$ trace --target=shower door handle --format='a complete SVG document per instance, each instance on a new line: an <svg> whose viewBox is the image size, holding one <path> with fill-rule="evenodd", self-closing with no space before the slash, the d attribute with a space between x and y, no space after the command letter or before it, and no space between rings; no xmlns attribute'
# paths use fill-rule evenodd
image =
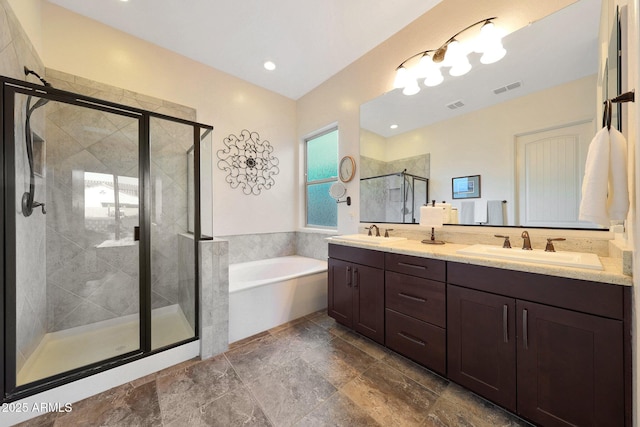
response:
<svg viewBox="0 0 640 427"><path fill-rule="evenodd" d="M138 226L134 226L134 241L139 241L140 239L140 227Z"/></svg>

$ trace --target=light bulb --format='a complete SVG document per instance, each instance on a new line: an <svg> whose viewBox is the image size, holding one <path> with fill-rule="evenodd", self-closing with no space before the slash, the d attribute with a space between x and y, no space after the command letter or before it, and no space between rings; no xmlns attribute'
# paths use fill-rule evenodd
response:
<svg viewBox="0 0 640 427"><path fill-rule="evenodd" d="M498 42L497 44L490 49L484 52L480 59L481 63L485 64L489 64L494 63L498 61L503 58L506 54L506 50L503 48L502 44Z"/></svg>
<svg viewBox="0 0 640 427"><path fill-rule="evenodd" d="M408 70L403 66L399 66L396 71L396 75L394 81L394 88L404 88L409 82L409 75Z"/></svg>
<svg viewBox="0 0 640 427"><path fill-rule="evenodd" d="M504 57L506 53L501 41L502 38L501 33L495 26L492 21L488 21L481 27L480 34L476 41L475 51L483 54L479 61L484 64L490 64L498 61Z"/></svg>
<svg viewBox="0 0 640 427"><path fill-rule="evenodd" d="M475 51L479 53L487 52L485 51L491 48L496 42L500 43L501 37L500 33L495 26L492 21L487 21L482 27L478 36L475 41Z"/></svg>
<svg viewBox="0 0 640 427"><path fill-rule="evenodd" d="M433 70L425 77L424 84L429 87L433 87L438 85L443 82L444 78L439 68L437 68Z"/></svg>
<svg viewBox="0 0 640 427"><path fill-rule="evenodd" d="M402 92L405 95L410 96L416 94L420 91L420 88L416 80L412 78L407 81L407 83Z"/></svg>
<svg viewBox="0 0 640 427"><path fill-rule="evenodd" d="M416 67L414 73L416 78L423 78L427 76L433 68L437 66L433 61L429 54L425 53L421 58Z"/></svg>
<svg viewBox="0 0 640 427"><path fill-rule="evenodd" d="M444 62L451 67L449 74L453 76L460 76L466 74L472 67L468 60L466 49L457 40L453 40L448 46Z"/></svg>

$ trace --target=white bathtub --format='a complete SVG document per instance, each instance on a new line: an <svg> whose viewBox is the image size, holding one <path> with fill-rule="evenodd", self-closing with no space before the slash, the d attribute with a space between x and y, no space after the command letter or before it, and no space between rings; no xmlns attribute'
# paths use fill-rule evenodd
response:
<svg viewBox="0 0 640 427"><path fill-rule="evenodd" d="M327 261L297 256L282 257L229 265L229 343L234 342L327 307Z"/></svg>

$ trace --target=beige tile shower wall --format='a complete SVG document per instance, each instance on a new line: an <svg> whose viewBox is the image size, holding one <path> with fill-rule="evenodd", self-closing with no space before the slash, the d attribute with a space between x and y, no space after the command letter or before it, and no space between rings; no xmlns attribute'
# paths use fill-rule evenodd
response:
<svg viewBox="0 0 640 427"><path fill-rule="evenodd" d="M17 370L21 368L26 360L35 349L46 332L47 324L45 265L45 219L39 210L35 211L31 217L24 217L21 212L20 200L24 191L28 190L29 180L29 172L24 141L25 97L21 95L18 99L16 117L16 206L16 304ZM22 67L26 66L43 75L44 67L35 50L6 0L0 0L0 75L23 80L25 76ZM32 115L32 128L42 136L44 125L44 117L41 109ZM44 197L44 183L42 178L36 178L36 200Z"/></svg>
<svg viewBox="0 0 640 427"><path fill-rule="evenodd" d="M98 172L138 178L138 143L137 126L133 120L68 106L53 106L48 110L47 127L48 194L47 237L47 267L49 331L57 331L139 312L139 258L137 245L112 246L104 243L106 234L88 223L85 217L83 172ZM180 293L178 267L179 258L175 256L179 234L187 231L187 210L186 152L192 141L192 133L186 133L184 125L178 126L163 120L155 120L151 125L152 150L152 307L157 308L179 303ZM192 120L196 117L193 109L47 68L47 78L54 87L168 115ZM83 130L82 123L91 128L104 130L92 135ZM138 223L137 218L122 219L134 221L126 226L128 233Z"/></svg>

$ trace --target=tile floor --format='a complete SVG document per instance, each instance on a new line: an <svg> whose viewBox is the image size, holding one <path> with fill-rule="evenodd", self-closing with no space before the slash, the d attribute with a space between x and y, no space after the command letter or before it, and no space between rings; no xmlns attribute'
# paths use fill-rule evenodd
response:
<svg viewBox="0 0 640 427"><path fill-rule="evenodd" d="M75 403L72 412L64 414L47 414L21 424L22 427L78 426L306 426L528 426L525 422L457 386L336 323L323 312L318 312L234 344L226 353L204 361L192 360Z"/></svg>

